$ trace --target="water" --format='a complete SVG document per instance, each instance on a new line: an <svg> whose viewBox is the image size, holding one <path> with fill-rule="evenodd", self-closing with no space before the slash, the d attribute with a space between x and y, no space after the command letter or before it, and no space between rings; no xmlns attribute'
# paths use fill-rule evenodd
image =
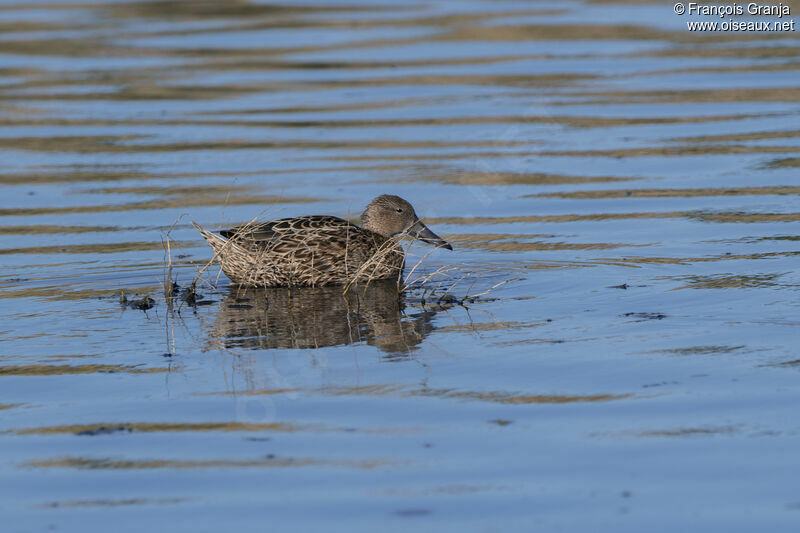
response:
<svg viewBox="0 0 800 533"><path fill-rule="evenodd" d="M692 34L668 5L463 1L451 2L286 3L210 2L4 3L0 8L0 191L0 495L0 511L7 531L172 529L176 531L261 530L588 530L795 531L800 515L798 447L800 234L797 34ZM171 312L163 298L164 240L169 236L174 275L184 288L212 255L190 222L216 228L252 219L319 213L355 218L371 198L385 192L409 199L431 228L456 247L430 253L412 277L455 267L400 300L383 284L344 297L335 289L238 291L213 267L204 273L197 307L178 302ZM119 304L121 290L131 300L151 296L156 305L147 311ZM410 265L431 250L414 244Z"/></svg>

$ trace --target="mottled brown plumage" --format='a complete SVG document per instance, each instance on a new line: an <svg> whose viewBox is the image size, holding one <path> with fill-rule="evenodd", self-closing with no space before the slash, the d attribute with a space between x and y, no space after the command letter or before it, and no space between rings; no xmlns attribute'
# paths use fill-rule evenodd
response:
<svg viewBox="0 0 800 533"><path fill-rule="evenodd" d="M361 216L361 227L335 216L304 216L236 226L217 235L194 224L213 249L224 273L236 284L253 287L296 286L315 286L387 279L397 279L402 275L405 259L404 251L397 236L403 234L452 250L450 245L432 232L419 220L410 203L396 196L382 195L372 201Z"/></svg>

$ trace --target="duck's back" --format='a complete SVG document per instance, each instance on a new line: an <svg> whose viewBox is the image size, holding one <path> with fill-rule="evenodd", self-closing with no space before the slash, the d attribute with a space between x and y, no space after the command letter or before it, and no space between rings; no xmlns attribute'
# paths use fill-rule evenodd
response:
<svg viewBox="0 0 800 533"><path fill-rule="evenodd" d="M240 250L251 257L246 258L230 249L226 254L221 248L218 252L224 273L235 282L244 285L274 286L291 285L322 285L400 277L404 264L404 252L396 239L387 238L337 217L329 216L304 216L259 223L245 224L221 231L221 235L229 239Z"/></svg>
<svg viewBox="0 0 800 533"><path fill-rule="evenodd" d="M306 235L310 232L336 232L353 228L357 230L362 230L357 226L339 217L320 215L311 215L291 218L279 219L266 222L256 222L239 225L227 230L220 231L221 235L227 238L234 238L238 241L245 241L257 243L268 243Z"/></svg>

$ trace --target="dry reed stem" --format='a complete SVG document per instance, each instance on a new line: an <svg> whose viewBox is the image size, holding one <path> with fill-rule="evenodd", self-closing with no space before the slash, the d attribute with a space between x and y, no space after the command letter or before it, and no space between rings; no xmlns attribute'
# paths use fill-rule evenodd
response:
<svg viewBox="0 0 800 533"><path fill-rule="evenodd" d="M488 289L480 293L472 295L468 295L465 299L473 299L488 294L497 288L503 285L512 281L518 280L524 278L509 278L498 283L494 285Z"/></svg>
<svg viewBox="0 0 800 533"><path fill-rule="evenodd" d="M174 285L172 281L172 262L170 242L168 234L165 238L162 238L162 244L165 248L165 252L167 259L167 264L165 269L164 284L164 296L169 303L174 295Z"/></svg>
<svg viewBox="0 0 800 533"><path fill-rule="evenodd" d="M163 285L165 297L168 303L168 307L171 307L171 299L174 295L174 281L172 277L172 267L171 246L170 233L185 215L182 214L175 220L161 239L165 252L165 257L164 280Z"/></svg>
<svg viewBox="0 0 800 533"><path fill-rule="evenodd" d="M412 268L409 273L409 277L413 275L414 273L421 264L424 259L425 259L438 248L434 248L421 257ZM402 288L401 292L405 292L409 285L404 284ZM408 248L413 244L414 240L413 239L405 251L407 252ZM398 282L399 287L401 279L399 277Z"/></svg>
<svg viewBox="0 0 800 533"><path fill-rule="evenodd" d="M162 245L165 251L165 262L163 288L166 303L169 314L165 315L165 329L167 353L171 357L175 352L174 315L172 318L172 327L170 330L170 315L173 311L173 299L175 295L175 283L172 276L172 271L173 265L171 253L171 241L170 236L171 232L180 221L184 215L180 215L173 223L162 238Z"/></svg>

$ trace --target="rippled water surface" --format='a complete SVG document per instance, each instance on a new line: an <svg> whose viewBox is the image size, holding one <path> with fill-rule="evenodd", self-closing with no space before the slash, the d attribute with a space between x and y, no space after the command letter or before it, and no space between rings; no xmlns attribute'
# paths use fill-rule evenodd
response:
<svg viewBox="0 0 800 533"><path fill-rule="evenodd" d="M796 33L690 33L668 3L476 1L259 3L249 1L73 2L0 3L0 505L5 531L143 531L299 530L378 531L434 530L795 531L799 520L800 276L800 44ZM420 282L400 300L390 283L344 294L339 288L238 290L214 266L202 273L197 304L164 298L165 257L179 286L186 287L213 254L190 222L215 229L258 218L321 214L355 218L371 198L384 192L402 195L455 250L434 250L409 277ZM408 271L430 248L411 246ZM151 309L136 308L146 296L155 300Z"/></svg>

